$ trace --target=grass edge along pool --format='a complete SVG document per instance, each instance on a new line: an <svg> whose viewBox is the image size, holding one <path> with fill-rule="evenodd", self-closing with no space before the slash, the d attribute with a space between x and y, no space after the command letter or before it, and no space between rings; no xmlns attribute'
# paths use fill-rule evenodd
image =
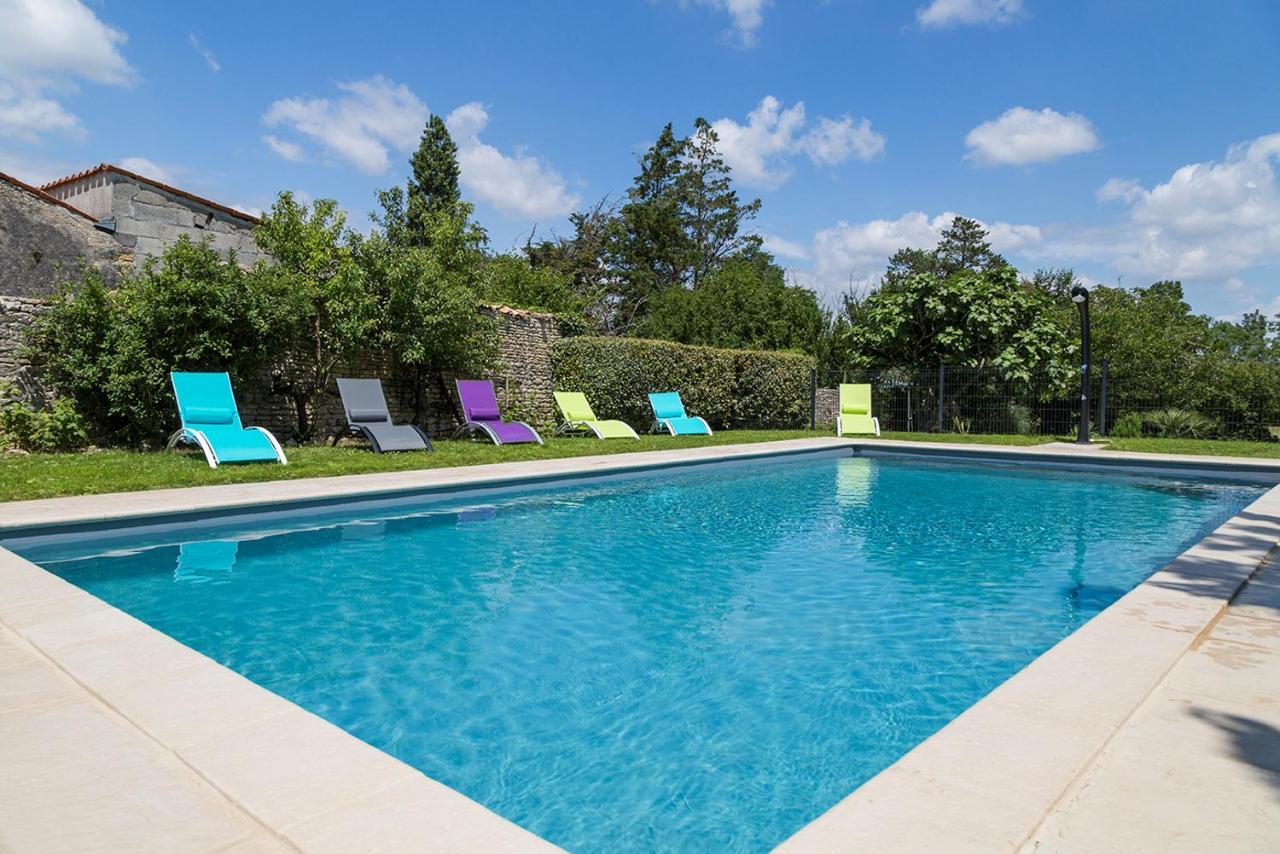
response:
<svg viewBox="0 0 1280 854"><path fill-rule="evenodd" d="M781 842L1246 505L1263 490L1256 486L1145 474L1099 473L845 452L701 466L400 501L400 506L332 508L197 525L189 523L18 544L39 564L569 850L763 850Z"/></svg>

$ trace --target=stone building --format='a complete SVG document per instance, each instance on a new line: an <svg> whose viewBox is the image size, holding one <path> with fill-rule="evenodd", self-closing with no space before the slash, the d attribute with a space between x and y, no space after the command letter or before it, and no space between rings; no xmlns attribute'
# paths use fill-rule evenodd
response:
<svg viewBox="0 0 1280 854"><path fill-rule="evenodd" d="M219 254L232 250L240 263L250 265L264 257L253 239L252 230L259 222L257 217L108 163L44 184L40 189L52 197L77 209L95 220L99 228L112 234L121 246L132 251L135 265L158 254L184 234L194 241L208 238Z"/></svg>

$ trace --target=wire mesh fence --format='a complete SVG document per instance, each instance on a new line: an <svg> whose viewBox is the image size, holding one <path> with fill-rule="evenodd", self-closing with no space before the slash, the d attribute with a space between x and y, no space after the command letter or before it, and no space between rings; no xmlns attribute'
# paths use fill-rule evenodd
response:
<svg viewBox="0 0 1280 854"><path fill-rule="evenodd" d="M1011 378L994 368L943 366L927 368L877 367L818 372L814 375L811 420L816 425L833 424L838 405L838 386L842 383L866 383L872 386L873 411L885 431L1075 436L1079 427L1082 395L1079 375ZM1093 435L1144 435L1267 440L1280 436L1280 366L1237 363L1229 375L1191 375L1166 383L1169 390L1153 392L1150 383L1127 377L1124 371L1104 362L1093 367L1090 378L1088 419Z"/></svg>

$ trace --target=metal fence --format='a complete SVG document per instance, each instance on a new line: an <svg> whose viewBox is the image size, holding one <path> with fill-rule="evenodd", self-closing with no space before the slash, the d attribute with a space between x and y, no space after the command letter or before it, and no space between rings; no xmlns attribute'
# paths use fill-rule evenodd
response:
<svg viewBox="0 0 1280 854"><path fill-rule="evenodd" d="M813 378L811 424L832 424L838 405L837 387L841 383L867 383L872 386L873 410L885 431L967 433L1075 435L1079 425L1081 398L1078 374L1067 377L1033 376L1026 379L1008 379L998 369L946 366L923 369L885 367L816 372ZM1094 366L1091 377L1089 422L1095 435L1107 436L1123 418L1122 430L1139 429L1146 435L1192 435L1204 438L1270 439L1280 428L1280 365L1261 372L1236 371L1236 382L1214 375L1168 384L1195 390L1183 393L1154 393L1126 380L1123 370L1104 362ZM1188 427L1187 415L1200 417L1193 427ZM1238 381L1242 372L1248 381Z"/></svg>

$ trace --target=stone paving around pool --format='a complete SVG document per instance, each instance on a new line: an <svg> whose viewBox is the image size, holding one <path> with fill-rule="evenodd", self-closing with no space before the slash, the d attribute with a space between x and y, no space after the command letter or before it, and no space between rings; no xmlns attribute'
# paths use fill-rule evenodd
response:
<svg viewBox="0 0 1280 854"><path fill-rule="evenodd" d="M1280 614L1280 491L1278 486L785 843L785 851L1275 851L1280 837ZM330 851L543 851L556 849L481 806L4 549L0 549L0 852L161 851L179 852ZM0 526L109 519L133 512L234 507L265 501L472 484L550 474L599 473L642 465L748 457L770 447L753 445L444 470L0 504ZM1049 462L1082 458L1088 450L983 447L816 439L773 444L774 449L900 448ZM1108 452L1107 460L1184 465L1188 459ZM1267 470L1259 465L1201 458L1205 467Z"/></svg>

